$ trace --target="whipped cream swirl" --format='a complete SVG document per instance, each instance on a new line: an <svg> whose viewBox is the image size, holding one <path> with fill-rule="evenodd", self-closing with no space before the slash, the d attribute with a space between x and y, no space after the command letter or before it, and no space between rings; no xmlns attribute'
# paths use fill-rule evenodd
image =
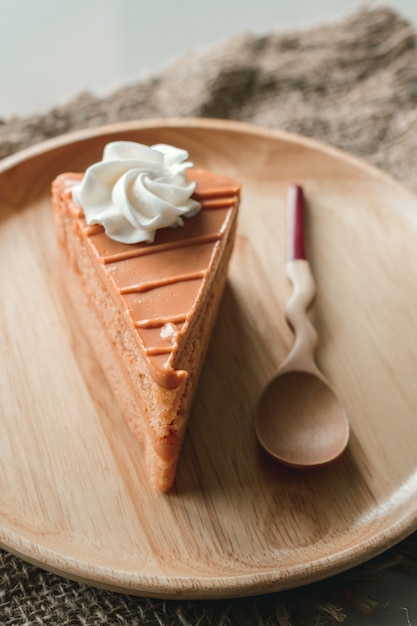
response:
<svg viewBox="0 0 417 626"><path fill-rule="evenodd" d="M164 144L157 144L150 147L142 144L126 141L117 141L106 144L101 162L94 164L87 169L81 183L73 187L73 201L83 208L87 224L101 224L109 237L119 242L130 244L142 242L153 243L157 228L183 226L183 217L191 217L197 214L202 206L191 197L197 183L189 183L186 177L185 170L193 165L188 159L188 151Z"/></svg>

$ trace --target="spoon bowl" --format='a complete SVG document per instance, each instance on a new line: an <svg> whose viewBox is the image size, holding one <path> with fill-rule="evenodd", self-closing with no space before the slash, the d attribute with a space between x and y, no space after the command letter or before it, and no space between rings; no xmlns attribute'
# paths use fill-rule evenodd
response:
<svg viewBox="0 0 417 626"><path fill-rule="evenodd" d="M307 315L315 297L315 285L304 247L304 199L301 186L290 187L288 199L288 250L287 273L293 286L293 292L286 308L286 320L294 332L295 340L292 350L272 380L264 390L258 405L255 421L255 430L259 443L272 456L283 463L292 467L305 468L324 465L338 458L347 447L349 436L349 425L345 411L330 384L315 363L314 354L317 343L317 334Z"/></svg>
<svg viewBox="0 0 417 626"><path fill-rule="evenodd" d="M325 379L309 372L293 371L279 375L270 382L262 396L258 409L258 418L256 422L256 431L259 442L267 452L288 466L303 468L325 465L339 457L347 445L348 429L343 408L334 392Z"/></svg>

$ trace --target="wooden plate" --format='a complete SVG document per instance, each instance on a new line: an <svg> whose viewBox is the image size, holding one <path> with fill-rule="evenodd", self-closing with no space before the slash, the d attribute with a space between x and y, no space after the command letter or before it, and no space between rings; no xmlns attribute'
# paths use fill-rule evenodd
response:
<svg viewBox="0 0 417 626"><path fill-rule="evenodd" d="M204 598L258 594L296 586L338 573L383 551L417 528L417 338L417 199L380 172L347 155L308 139L237 123L205 120L161 120L122 124L55 139L4 160L0 166L1 397L0 464L0 544L9 551L64 576L111 589L159 597ZM100 158L104 143L117 138L170 143L187 148L195 164L240 178L243 188L239 230L229 280L196 399L174 491L166 496L153 492L145 480L141 452L129 434L70 305L58 272L50 203L50 182L60 171L79 170ZM253 410L262 388L290 348L291 336L282 313L290 289L285 276L285 201L287 186L294 182L303 184L308 202L308 248L319 291L314 317L321 339L317 359L346 406L353 430L348 451L335 465L306 473L287 469L264 457L256 444L252 424Z"/></svg>

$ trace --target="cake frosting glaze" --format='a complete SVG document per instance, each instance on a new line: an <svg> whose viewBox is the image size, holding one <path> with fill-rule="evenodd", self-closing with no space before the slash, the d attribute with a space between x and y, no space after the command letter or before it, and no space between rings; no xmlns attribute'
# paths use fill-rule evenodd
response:
<svg viewBox="0 0 417 626"><path fill-rule="evenodd" d="M157 230L152 243L146 242L127 244L108 237L102 225L88 225L83 208L75 202L84 174L61 174L53 183L53 203L58 242L62 257L70 272L68 286L95 349L130 427L144 446L149 476L155 487L163 491L171 487L191 403L227 275L227 267L233 245L240 189L239 184L230 178L207 171L187 167L185 185L193 190L189 200L193 203L193 216L183 220L177 228L165 227Z"/></svg>

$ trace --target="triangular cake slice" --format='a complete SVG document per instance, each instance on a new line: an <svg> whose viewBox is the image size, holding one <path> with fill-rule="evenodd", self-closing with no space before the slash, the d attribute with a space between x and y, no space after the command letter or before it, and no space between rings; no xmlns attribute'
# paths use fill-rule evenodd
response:
<svg viewBox="0 0 417 626"><path fill-rule="evenodd" d="M187 172L187 180L197 182L192 198L201 203L201 209L195 216L184 220L184 226L158 229L153 243L123 244L108 237L100 225L87 225L83 210L73 200L73 187L82 181L83 174L68 173L59 175L53 183L53 208L58 244L67 286L90 340L129 426L144 448L147 473L156 490L166 491L172 486L190 408L227 276L228 265L233 246L239 200L240 185L232 179L203 170L191 168Z"/></svg>

